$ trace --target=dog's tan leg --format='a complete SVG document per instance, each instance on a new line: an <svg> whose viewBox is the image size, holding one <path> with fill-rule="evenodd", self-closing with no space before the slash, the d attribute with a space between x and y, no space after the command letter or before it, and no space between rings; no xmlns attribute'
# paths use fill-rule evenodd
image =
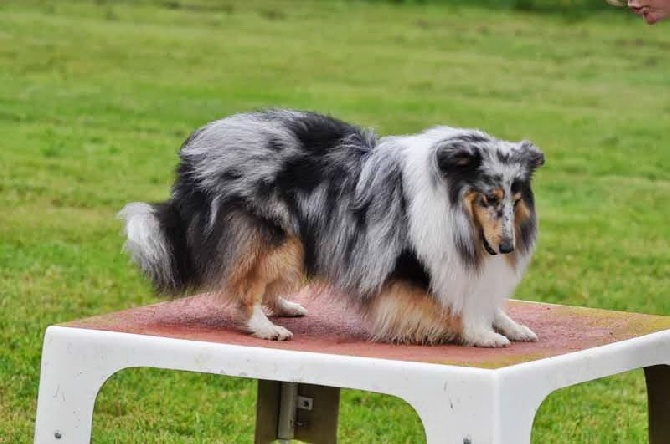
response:
<svg viewBox="0 0 670 444"><path fill-rule="evenodd" d="M251 248L246 249L245 254L237 263L236 267L228 277L227 292L233 296L238 304L241 321L245 329L255 336L263 339L274 340L286 340L292 337L292 333L285 328L272 323L263 309L263 304L264 295L270 283L276 280L276 275L268 264L269 259L273 256L273 251L268 249L260 242L250 242Z"/></svg>
<svg viewBox="0 0 670 444"><path fill-rule="evenodd" d="M263 300L264 304L277 316L298 317L307 315L307 310L299 304L286 299L287 295L296 293L302 285L304 276L303 265L303 248L301 243L297 238L291 237L283 244L268 255L263 264L265 274L274 279L266 288Z"/></svg>
<svg viewBox="0 0 670 444"><path fill-rule="evenodd" d="M243 296L240 301L240 311L245 328L254 336L259 338L271 340L285 340L292 337L292 333L285 328L272 323L264 311L262 305L263 295L268 283L256 276L250 275L250 282Z"/></svg>

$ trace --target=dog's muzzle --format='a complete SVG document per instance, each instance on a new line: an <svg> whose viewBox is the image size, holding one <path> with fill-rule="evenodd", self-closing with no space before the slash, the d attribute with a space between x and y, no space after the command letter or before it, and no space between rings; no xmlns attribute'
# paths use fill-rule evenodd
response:
<svg viewBox="0 0 670 444"><path fill-rule="evenodd" d="M491 255L497 255L498 253L492 248L488 242L485 237L482 236L483 242L484 247L487 252Z"/></svg>
<svg viewBox="0 0 670 444"><path fill-rule="evenodd" d="M482 235L483 242L484 248L490 255L507 254L514 252L514 245L510 242L501 242L499 249L499 253L493 249L484 236Z"/></svg>

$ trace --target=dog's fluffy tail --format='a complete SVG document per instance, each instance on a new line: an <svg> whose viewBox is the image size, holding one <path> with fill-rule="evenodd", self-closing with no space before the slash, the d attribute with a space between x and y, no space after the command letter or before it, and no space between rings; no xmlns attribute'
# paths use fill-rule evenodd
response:
<svg viewBox="0 0 670 444"><path fill-rule="evenodd" d="M129 254L132 259L152 283L157 291L161 293L175 296L184 293L193 286L193 275L186 242L184 225L176 208L169 202L158 204L136 203L128 204L118 213L118 217L125 222L125 233L127 238L124 248Z"/></svg>

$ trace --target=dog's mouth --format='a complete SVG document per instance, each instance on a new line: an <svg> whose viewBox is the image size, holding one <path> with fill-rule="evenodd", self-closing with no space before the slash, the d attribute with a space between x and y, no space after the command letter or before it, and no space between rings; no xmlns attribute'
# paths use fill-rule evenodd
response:
<svg viewBox="0 0 670 444"><path fill-rule="evenodd" d="M483 235L483 233L482 232L483 245L485 250L491 255L496 255L498 254L490 245L486 239Z"/></svg>

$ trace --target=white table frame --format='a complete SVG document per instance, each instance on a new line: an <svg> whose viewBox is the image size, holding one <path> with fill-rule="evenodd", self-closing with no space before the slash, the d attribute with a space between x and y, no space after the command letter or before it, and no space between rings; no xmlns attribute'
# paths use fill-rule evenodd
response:
<svg viewBox="0 0 670 444"><path fill-rule="evenodd" d="M650 442L655 444L670 443L670 330L663 331L577 352L496 369L465 367L243 346L59 326L47 328L44 341L35 433L35 443L77 444L90 442L94 403L98 392L106 380L117 371L127 368L148 367L207 373L271 381L363 390L396 396L408 402L421 418L429 444L518 444L529 443L533 421L537 410L547 395L560 388L644 367L649 395L650 423ZM336 438L324 436L323 442L332 442Z"/></svg>

